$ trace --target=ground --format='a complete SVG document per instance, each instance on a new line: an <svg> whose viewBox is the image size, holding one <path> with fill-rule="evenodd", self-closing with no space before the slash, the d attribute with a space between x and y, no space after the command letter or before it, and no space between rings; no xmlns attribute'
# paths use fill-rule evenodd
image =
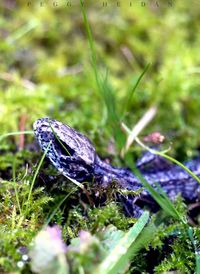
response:
<svg viewBox="0 0 200 274"><path fill-rule="evenodd" d="M156 109L155 114L138 136L145 143L145 137L156 131L166 139L159 147L160 151L171 147L167 154L182 162L198 155L200 142L199 111L200 107L199 92L200 87L199 72L200 57L199 52L200 34L198 30L200 21L200 4L194 0L187 3L183 1L130 1L126 3L119 1L89 1L83 6L77 0L72 4L60 1L48 2L19 1L17 5L13 0L1 3L0 32L1 38L0 45L1 52L0 73L0 197L0 236L0 272L31 273L31 271L42 273L49 273L46 264L42 267L36 254L44 254L44 262L52 262L52 273L58 273L62 268L63 273L94 273L98 268L99 273L117 273L115 269L122 269L120 273L161 273L165 271L175 270L180 273L198 273L200 267L198 251L200 236L198 213L193 221L187 217L187 207L179 197L171 209L171 215L167 217L165 209L149 218L148 213L138 220L126 217L121 208L110 195L106 205L95 208L93 203L87 204L78 187L60 175L48 162L37 145L32 130L32 123L40 117L50 117L72 126L89 137L95 145L98 154L118 167L130 163L127 159L137 159L141 154L143 149L134 141L124 153L128 134L124 128L133 129L140 119L152 108ZM60 252L51 255L46 250L52 250L44 239L54 239ZM113 264L108 253L118 254ZM41 237L42 246L37 246L37 237ZM121 256L120 246L123 246L125 256ZM128 235L128 244L123 241Z"/></svg>

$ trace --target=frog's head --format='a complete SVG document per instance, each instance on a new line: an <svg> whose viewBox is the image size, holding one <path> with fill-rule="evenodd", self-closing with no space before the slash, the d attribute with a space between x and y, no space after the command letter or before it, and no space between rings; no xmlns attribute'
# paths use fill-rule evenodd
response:
<svg viewBox="0 0 200 274"><path fill-rule="evenodd" d="M80 182L89 180L93 176L95 159L96 155L95 148L88 139L83 134L79 133L72 128L57 121L49 118L41 118L36 121L33 125L35 135L38 142L43 151L45 151L49 145L46 155L57 169L64 175Z"/></svg>

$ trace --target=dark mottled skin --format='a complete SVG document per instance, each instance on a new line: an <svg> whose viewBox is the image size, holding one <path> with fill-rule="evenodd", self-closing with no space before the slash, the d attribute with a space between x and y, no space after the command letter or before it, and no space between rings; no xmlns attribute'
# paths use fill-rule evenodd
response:
<svg viewBox="0 0 200 274"><path fill-rule="evenodd" d="M65 176L76 180L80 182L88 181L92 181L106 188L111 182L117 181L120 188L136 191L142 188L142 186L138 178L128 169L114 167L101 160L97 154L93 145L83 134L79 133L72 128L57 121L47 118L40 118L34 124L34 130L38 143L44 152L50 142L51 143L46 155L57 169ZM159 183L171 200L174 200L179 193L188 201L195 202L198 198L200 190L200 184L196 181L185 171L181 167L170 164L163 159L148 152L137 162L137 167L143 176L153 187L155 182ZM142 210L137 204L136 206L138 200L151 200L151 196L146 190L142 190L139 196L128 196L123 199L123 204L126 211L129 215L138 217L141 214ZM198 176L200 176L200 159L194 159L187 163L184 164ZM67 150L64 149L57 139L58 137Z"/></svg>

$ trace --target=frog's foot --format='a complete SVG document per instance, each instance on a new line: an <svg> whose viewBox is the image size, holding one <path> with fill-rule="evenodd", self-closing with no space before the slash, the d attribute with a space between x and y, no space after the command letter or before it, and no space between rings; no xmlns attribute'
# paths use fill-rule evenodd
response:
<svg viewBox="0 0 200 274"><path fill-rule="evenodd" d="M144 212L143 209L136 205L135 202L138 198L137 197L129 196L125 196L121 195L118 197L121 202L122 202L123 208L127 216L130 217L139 218L142 214Z"/></svg>

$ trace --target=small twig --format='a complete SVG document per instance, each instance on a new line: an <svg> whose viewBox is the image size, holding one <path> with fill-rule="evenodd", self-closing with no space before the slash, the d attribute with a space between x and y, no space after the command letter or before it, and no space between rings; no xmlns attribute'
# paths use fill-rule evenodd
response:
<svg viewBox="0 0 200 274"><path fill-rule="evenodd" d="M81 72L82 72L83 68L84 67L80 64L75 64L77 65L74 65L70 67L65 67L58 70L58 73L57 71L58 76L62 77L68 75L75 75Z"/></svg>
<svg viewBox="0 0 200 274"><path fill-rule="evenodd" d="M8 82L13 82L19 84L20 84L25 88L29 89L30 90L34 90L36 85L34 83L27 79L21 78L23 79L18 79L13 75L9 73L5 72L1 72L3 73L0 73L0 79L1 79Z"/></svg>
<svg viewBox="0 0 200 274"><path fill-rule="evenodd" d="M129 133L126 143L125 148L123 148L121 152L121 156L125 156L124 155L128 150L134 141L135 139L138 135L149 123L154 117L155 116L157 112L157 108L156 106L152 106L142 117ZM123 128L125 127L125 131L127 127L125 125L126 124L122 124Z"/></svg>
<svg viewBox="0 0 200 274"><path fill-rule="evenodd" d="M19 130L21 133L19 137L19 150L23 150L24 149L25 137L25 133L24 135L26 121L27 117L26 114L22 114L20 118L19 125Z"/></svg>

